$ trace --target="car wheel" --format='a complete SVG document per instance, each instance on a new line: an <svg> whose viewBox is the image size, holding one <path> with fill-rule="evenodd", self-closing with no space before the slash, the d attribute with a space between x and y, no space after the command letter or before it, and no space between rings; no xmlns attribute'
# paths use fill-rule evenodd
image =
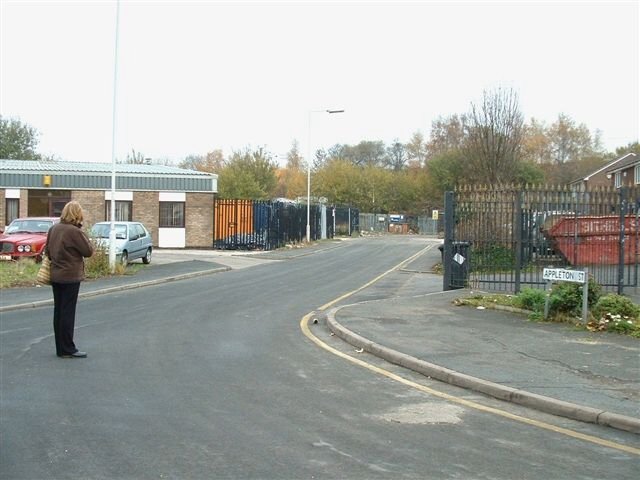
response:
<svg viewBox="0 0 640 480"><path fill-rule="evenodd" d="M123 266L127 266L128 264L128 253L126 250L122 252L121 257L121 262Z"/></svg>
<svg viewBox="0 0 640 480"><path fill-rule="evenodd" d="M148 264L151 262L151 258L152 250L151 248L148 248L145 255L142 260L144 264Z"/></svg>

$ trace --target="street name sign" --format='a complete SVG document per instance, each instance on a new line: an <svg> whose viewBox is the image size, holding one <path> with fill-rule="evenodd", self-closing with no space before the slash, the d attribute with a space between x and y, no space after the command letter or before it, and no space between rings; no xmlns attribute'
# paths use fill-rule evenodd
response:
<svg viewBox="0 0 640 480"><path fill-rule="evenodd" d="M586 281L586 272L582 271L562 269L558 268L543 268L543 279L550 281L562 281L578 283L584 284Z"/></svg>
<svg viewBox="0 0 640 480"><path fill-rule="evenodd" d="M543 279L547 280L547 288L551 287L551 282L556 281L561 281L578 283L582 284L582 321L586 324L588 320L588 284L587 280L588 276L588 270L583 271L562 269L558 268L543 268ZM545 320L548 316L549 312L549 294L547 293L545 302L544 313Z"/></svg>

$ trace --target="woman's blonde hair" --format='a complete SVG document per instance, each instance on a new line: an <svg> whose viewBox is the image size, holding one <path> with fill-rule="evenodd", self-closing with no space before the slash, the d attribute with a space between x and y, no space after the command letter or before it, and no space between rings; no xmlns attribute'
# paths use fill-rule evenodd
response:
<svg viewBox="0 0 640 480"><path fill-rule="evenodd" d="M76 201L69 201L64 207L61 213L60 220L65 223L69 223L77 225L81 225L83 221L83 211L81 205Z"/></svg>

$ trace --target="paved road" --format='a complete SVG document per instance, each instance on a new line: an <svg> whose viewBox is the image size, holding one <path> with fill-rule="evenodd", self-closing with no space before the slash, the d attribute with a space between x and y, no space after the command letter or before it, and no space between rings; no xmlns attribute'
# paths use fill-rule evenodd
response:
<svg viewBox="0 0 640 480"><path fill-rule="evenodd" d="M335 248L306 255L267 255L251 268L238 268L222 273L80 300L76 342L91 355L85 360L61 360L54 356L50 307L3 312L0 331L1 389L2 394L0 472L7 479L118 478L258 478L277 479L312 478L605 478L635 478L639 457L461 405L368 371L320 348L302 335L299 325L303 315L354 290L428 246L429 241L418 237L394 237L350 241ZM464 399L499 404L479 395L415 376L414 381ZM560 425L603 436L604 440L621 441L625 434L563 420ZM336 350L352 354L354 350L315 324L313 332ZM411 272L388 287L390 297L402 292L413 281ZM549 416L512 407L511 413L528 414L535 420L553 421ZM373 297L383 293L371 289Z"/></svg>
<svg viewBox="0 0 640 480"><path fill-rule="evenodd" d="M217 250L191 250L169 249L157 249L153 251L152 262L155 265L162 265L187 261L202 261L211 262L227 266L233 269L240 269L255 266L263 263L267 263L277 261L277 257L271 254L274 258L270 260L269 253L259 251Z"/></svg>

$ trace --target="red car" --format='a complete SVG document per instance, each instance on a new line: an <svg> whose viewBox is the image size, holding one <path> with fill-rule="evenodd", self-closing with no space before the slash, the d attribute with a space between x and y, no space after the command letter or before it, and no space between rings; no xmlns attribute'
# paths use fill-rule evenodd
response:
<svg viewBox="0 0 640 480"><path fill-rule="evenodd" d="M42 260L42 252L45 245L49 228L60 221L58 217L29 217L15 219L5 228L4 232L0 237L0 260L17 260L21 258L33 258L38 262Z"/></svg>

